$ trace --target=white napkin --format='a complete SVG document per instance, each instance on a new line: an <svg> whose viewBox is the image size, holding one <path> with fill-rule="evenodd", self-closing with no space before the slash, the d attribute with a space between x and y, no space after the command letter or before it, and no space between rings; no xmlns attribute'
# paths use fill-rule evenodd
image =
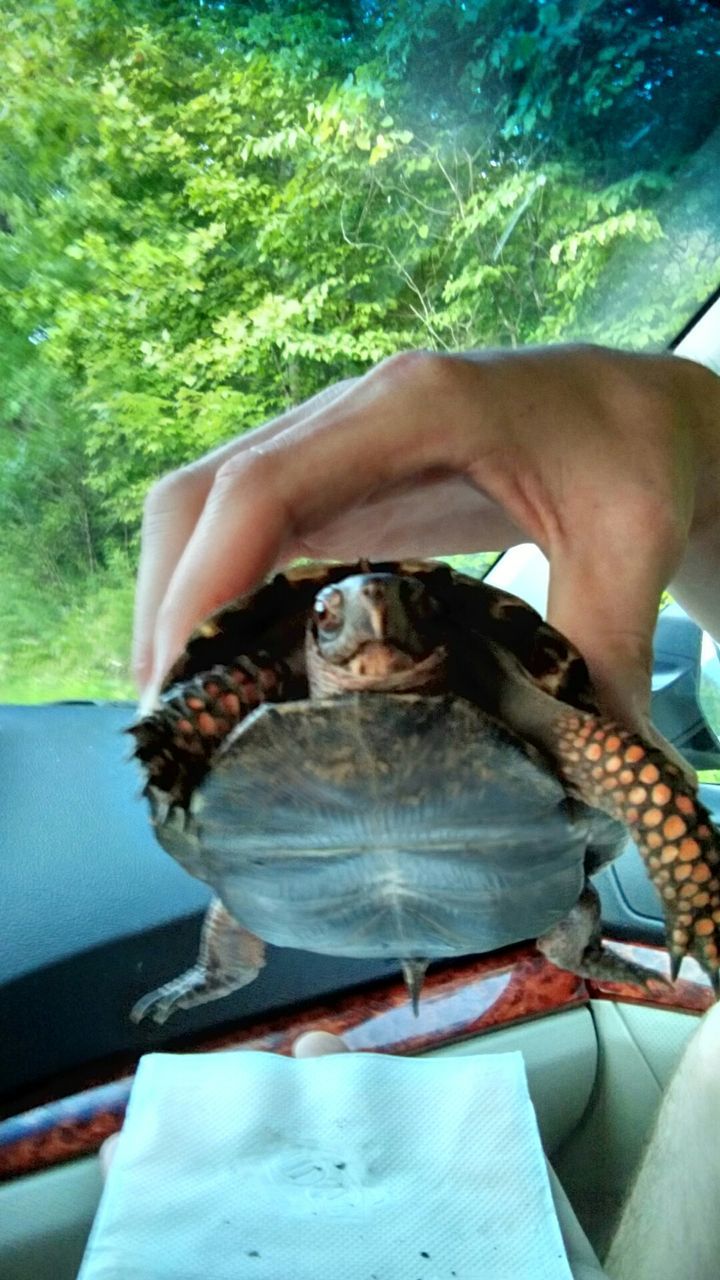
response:
<svg viewBox="0 0 720 1280"><path fill-rule="evenodd" d="M259 1052L228 1052L209 1055L150 1055L141 1060L125 1123L77 1280L397 1280L572 1280L553 1203L521 1054L418 1059L356 1053L297 1060Z"/></svg>

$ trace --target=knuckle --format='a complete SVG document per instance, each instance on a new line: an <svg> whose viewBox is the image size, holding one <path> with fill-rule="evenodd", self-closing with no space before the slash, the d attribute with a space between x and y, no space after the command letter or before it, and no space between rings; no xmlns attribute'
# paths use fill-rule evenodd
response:
<svg viewBox="0 0 720 1280"><path fill-rule="evenodd" d="M145 498L145 515L151 517L155 517L182 504L189 498L194 496L201 487L201 477L194 467L183 467L162 477L153 484Z"/></svg>
<svg viewBox="0 0 720 1280"><path fill-rule="evenodd" d="M214 478L213 489L216 496L221 496L250 484L263 487L271 481L278 469L277 449L268 445L252 447L231 457L220 466Z"/></svg>
<svg viewBox="0 0 720 1280"><path fill-rule="evenodd" d="M432 383L434 385L445 376L449 367L449 357L427 349L414 349L396 353L382 361L371 372L370 376L401 386Z"/></svg>
<svg viewBox="0 0 720 1280"><path fill-rule="evenodd" d="M694 358L674 355L675 366L679 378L702 397L707 396L716 406L720 393L720 376L714 368L701 363Z"/></svg>

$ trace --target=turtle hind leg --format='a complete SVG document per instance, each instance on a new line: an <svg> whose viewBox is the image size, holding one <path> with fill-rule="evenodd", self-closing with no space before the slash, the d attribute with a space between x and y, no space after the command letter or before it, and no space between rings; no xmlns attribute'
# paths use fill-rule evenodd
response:
<svg viewBox="0 0 720 1280"><path fill-rule="evenodd" d="M179 1009L188 1009L230 994L253 981L265 963L265 950L263 942L236 922L218 899L213 899L207 911L203 924L198 958L195 965L177 977L141 998L132 1009L130 1015L132 1021L138 1023L147 1017L161 1025Z"/></svg>
<svg viewBox="0 0 720 1280"><path fill-rule="evenodd" d="M631 960L623 958L603 945L601 933L601 918L599 898L595 889L587 882L576 904L566 917L537 939L537 947L551 962L561 968L585 978L638 985L653 995L651 982L666 987L670 984L664 976Z"/></svg>

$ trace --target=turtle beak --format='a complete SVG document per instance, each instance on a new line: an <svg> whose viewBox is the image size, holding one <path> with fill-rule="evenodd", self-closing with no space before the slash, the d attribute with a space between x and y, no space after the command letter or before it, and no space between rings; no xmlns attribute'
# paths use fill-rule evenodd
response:
<svg viewBox="0 0 720 1280"><path fill-rule="evenodd" d="M426 649L424 618L417 614L414 602L403 598L402 591L403 583L383 575L369 575L360 581L355 600L358 611L356 615L358 634L364 633L369 640L396 648L408 653L418 656Z"/></svg>
<svg viewBox="0 0 720 1280"><path fill-rule="evenodd" d="M388 591L384 582L374 578L368 578L362 586L360 592L366 611L366 621L373 638L378 641L385 641L388 637L389 610Z"/></svg>
<svg viewBox="0 0 720 1280"><path fill-rule="evenodd" d="M386 602L371 602L368 607L368 618L374 639L381 641L386 639L388 632L388 610Z"/></svg>
<svg viewBox="0 0 720 1280"><path fill-rule="evenodd" d="M405 983L412 1002L412 1006L415 1017L419 1016L419 1001L425 974L430 960L419 958L401 960L401 962Z"/></svg>

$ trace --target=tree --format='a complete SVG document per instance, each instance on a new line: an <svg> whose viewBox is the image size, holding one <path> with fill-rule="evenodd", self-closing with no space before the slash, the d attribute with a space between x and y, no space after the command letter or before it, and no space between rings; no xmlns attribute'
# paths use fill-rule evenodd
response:
<svg viewBox="0 0 720 1280"><path fill-rule="evenodd" d="M718 257L715 206L701 203L666 261L673 212L665 209L680 153L703 136L703 111L674 134L667 157L659 154L655 124L638 166L640 141L623 150L624 140L658 115L668 75L717 27L699 2L664 26L650 0L633 15L613 0L563 6L523 0L511 10L499 1L399 0L394 4L224 3L87 0L0 0L5 36L0 134L0 322L10 395L0 418L0 509L13 532L4 555L5 575L37 562L45 591L66 610L119 571L134 546L142 497L151 478L398 348L420 345L447 349L556 339L570 334L624 340L639 303L593 314L600 285L625 247L633 262L641 244L684 286L683 307L702 297ZM664 295L642 298L641 346L666 339L674 322ZM698 101L707 106L717 85L696 73Z"/></svg>

